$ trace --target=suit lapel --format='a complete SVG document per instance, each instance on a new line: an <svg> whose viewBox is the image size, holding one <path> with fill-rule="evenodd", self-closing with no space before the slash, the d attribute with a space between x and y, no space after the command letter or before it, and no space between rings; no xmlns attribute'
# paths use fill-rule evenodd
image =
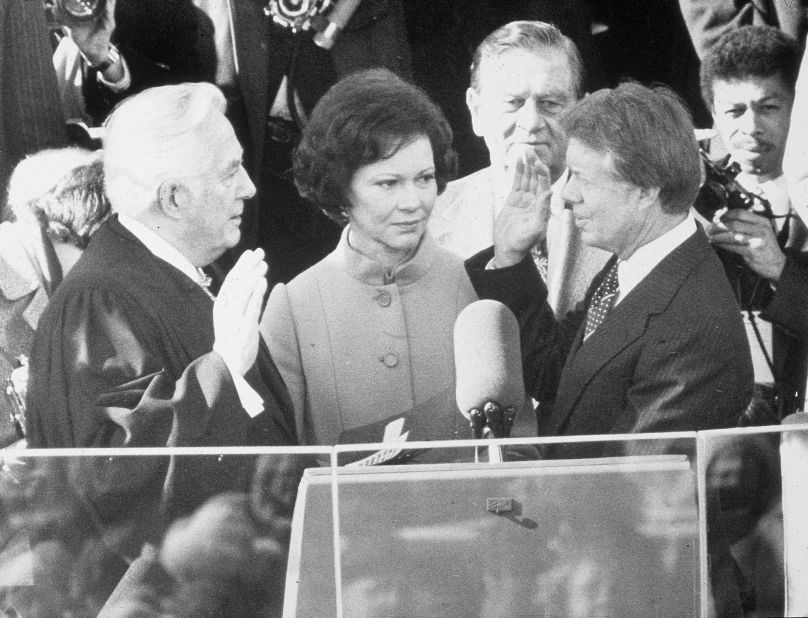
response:
<svg viewBox="0 0 808 618"><path fill-rule="evenodd" d="M649 316L664 312L693 268L707 257L711 249L700 226L697 231L659 263L607 316L601 326L583 343L584 320L577 334L563 371L553 412L545 425L545 435L558 435L583 395L601 369L632 343L645 334ZM587 296L587 305L596 286L594 282ZM604 270L613 264L611 259ZM602 279L603 272L596 280Z"/></svg>

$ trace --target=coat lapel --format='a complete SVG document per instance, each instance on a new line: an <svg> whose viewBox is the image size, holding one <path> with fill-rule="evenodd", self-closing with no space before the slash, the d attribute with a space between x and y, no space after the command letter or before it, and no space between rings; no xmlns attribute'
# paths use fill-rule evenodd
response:
<svg viewBox="0 0 808 618"><path fill-rule="evenodd" d="M554 409L542 433L549 435L558 435L566 421L596 377L600 370L628 346L642 336L646 330L649 316L664 312L693 268L707 257L712 250L700 227L695 233L666 257L609 313L604 321L586 342L582 341L585 322L580 327L563 370ZM595 286L594 282L587 297L587 305ZM604 271L612 264L611 259Z"/></svg>

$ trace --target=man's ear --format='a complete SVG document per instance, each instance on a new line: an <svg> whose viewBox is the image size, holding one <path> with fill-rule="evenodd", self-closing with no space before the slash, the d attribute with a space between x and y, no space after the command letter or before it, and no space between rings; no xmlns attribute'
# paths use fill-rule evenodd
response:
<svg viewBox="0 0 808 618"><path fill-rule="evenodd" d="M158 201L159 207L163 214L168 217L174 219L179 219L184 211L189 198L188 189L181 181L172 178L163 181L158 188Z"/></svg>
<svg viewBox="0 0 808 618"><path fill-rule="evenodd" d="M639 206L641 210L645 210L659 201L660 187L646 187L648 188L638 187L639 195Z"/></svg>
<svg viewBox="0 0 808 618"><path fill-rule="evenodd" d="M473 87L469 87L466 92L466 103L470 113L473 131L477 136L482 137L483 135L483 128L479 117L480 99L480 95Z"/></svg>

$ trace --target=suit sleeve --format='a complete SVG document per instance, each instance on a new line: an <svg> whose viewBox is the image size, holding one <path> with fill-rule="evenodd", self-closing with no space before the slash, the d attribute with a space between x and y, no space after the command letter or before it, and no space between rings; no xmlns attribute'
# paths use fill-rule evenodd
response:
<svg viewBox="0 0 808 618"><path fill-rule="evenodd" d="M116 93L100 84L96 78L96 71L90 70L91 77L86 86L88 90L85 97L88 112L95 118L103 119L115 105L126 97L151 87L188 82L215 81L216 53L213 43L213 25L209 18L189 0L118 0L115 9L116 26L112 38L126 62L131 76L131 86L124 92Z"/></svg>
<svg viewBox="0 0 808 618"><path fill-rule="evenodd" d="M753 2L740 3L735 0L679 0L679 5L688 31L699 59L703 60L709 49L724 32L746 25L752 24L752 14L755 9Z"/></svg>
<svg viewBox="0 0 808 618"><path fill-rule="evenodd" d="M808 340L808 253L787 253L786 264L778 284L773 298L762 313L762 317L778 324L792 331L802 338Z"/></svg>
<svg viewBox="0 0 808 618"><path fill-rule="evenodd" d="M260 323L260 332L268 347L272 358L277 366L290 394L299 436L303 436L302 423L306 409L306 382L299 345L299 341L287 290L285 284L277 284L272 291Z"/></svg>
<svg viewBox="0 0 808 618"><path fill-rule="evenodd" d="M176 368L186 364L165 348L167 343L160 340L160 328L144 318L138 304L122 295L98 290L74 294L61 305L59 315L50 315L48 322L36 336L32 359L32 376L29 388L28 440L31 446L104 447L202 446L244 443L249 418L243 410L230 374L221 358L213 351L193 360L181 371Z"/></svg>
<svg viewBox="0 0 808 618"><path fill-rule="evenodd" d="M475 290L480 298L496 300L506 305L515 315L519 324L525 389L537 401L554 401L562 369L585 312L580 306L560 321L555 318L553 311L547 301L547 291L529 255L517 265L506 268L487 270L486 266L493 257L493 249L489 248L466 260L466 268Z"/></svg>

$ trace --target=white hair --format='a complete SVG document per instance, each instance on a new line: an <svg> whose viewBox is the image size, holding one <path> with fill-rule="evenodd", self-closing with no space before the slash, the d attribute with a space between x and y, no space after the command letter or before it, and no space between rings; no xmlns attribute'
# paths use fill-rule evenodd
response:
<svg viewBox="0 0 808 618"><path fill-rule="evenodd" d="M113 210L134 216L156 203L159 185L168 178L191 176L206 168L211 159L210 148L202 144L199 138L199 130L214 113L225 113L226 102L222 92L213 84L202 82L157 87L146 90L127 99L116 108L107 120L104 141L104 167L107 191Z"/></svg>
<svg viewBox="0 0 808 618"><path fill-rule="evenodd" d="M75 147L43 150L28 156L17 164L9 179L7 194L7 207L17 220L36 220L36 205L45 197L56 189L77 168L90 164L99 155L86 149Z"/></svg>

